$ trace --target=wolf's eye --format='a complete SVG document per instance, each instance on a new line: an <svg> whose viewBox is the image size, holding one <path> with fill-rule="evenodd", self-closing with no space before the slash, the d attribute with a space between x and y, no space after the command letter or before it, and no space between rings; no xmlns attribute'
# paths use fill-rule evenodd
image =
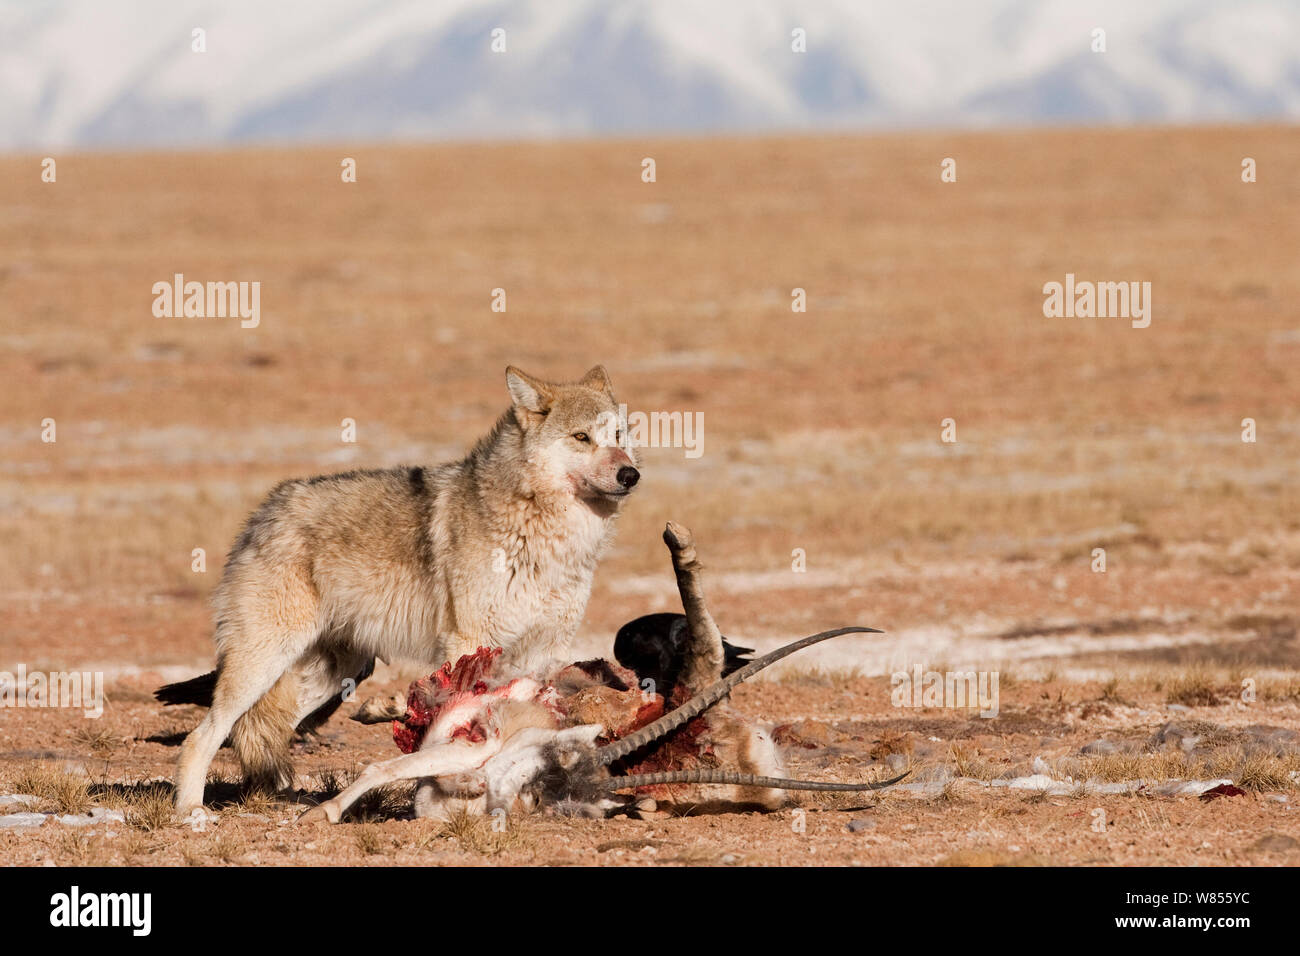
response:
<svg viewBox="0 0 1300 956"><path fill-rule="evenodd" d="M580 442L584 442L584 443L589 441L589 436L584 432L577 432L572 435L573 438Z"/></svg>

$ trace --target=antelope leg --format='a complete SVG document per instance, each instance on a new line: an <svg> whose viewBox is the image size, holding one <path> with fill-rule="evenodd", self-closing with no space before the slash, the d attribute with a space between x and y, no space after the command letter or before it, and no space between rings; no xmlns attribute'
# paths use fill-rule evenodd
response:
<svg viewBox="0 0 1300 956"><path fill-rule="evenodd" d="M680 679L691 695L697 693L721 678L725 660L721 633L706 605L702 581L703 565L698 561L691 530L669 520L663 536L671 554L681 599L690 632ZM672 688L663 688L664 693L670 692Z"/></svg>
<svg viewBox="0 0 1300 956"><path fill-rule="evenodd" d="M345 811L363 795L373 789L399 780L441 776L464 773L478 768L501 749L502 741L495 737L479 743L468 743L457 741L432 745L410 754L367 766L354 783L332 799L313 808L299 818L299 822L319 822L325 820L337 824Z"/></svg>

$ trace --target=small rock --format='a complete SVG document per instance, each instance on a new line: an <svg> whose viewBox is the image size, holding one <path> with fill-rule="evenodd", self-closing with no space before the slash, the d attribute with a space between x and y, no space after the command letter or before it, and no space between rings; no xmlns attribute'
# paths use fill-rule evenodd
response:
<svg viewBox="0 0 1300 956"><path fill-rule="evenodd" d="M883 759L887 767L888 766L890 770L896 773L902 772L908 766L909 762L908 757L903 754L890 754Z"/></svg>
<svg viewBox="0 0 1300 956"><path fill-rule="evenodd" d="M804 741L821 746L831 743L834 733L831 727L823 722L812 720L808 720L799 723L797 733Z"/></svg>
<svg viewBox="0 0 1300 956"><path fill-rule="evenodd" d="M1166 708L1167 710L1178 713L1191 713L1191 708L1185 705L1177 704L1168 704Z"/></svg>
<svg viewBox="0 0 1300 956"><path fill-rule="evenodd" d="M1177 746L1186 752L1190 752L1204 739L1203 735L1194 732L1184 724L1176 722L1167 722L1153 735L1150 741L1150 745L1157 748L1171 749Z"/></svg>
<svg viewBox="0 0 1300 956"><path fill-rule="evenodd" d="M1056 788L1063 788L1063 786L1046 774L1040 774L1018 777L1004 781L1000 780L994 781L994 785L1000 785L1019 790L1050 791Z"/></svg>
<svg viewBox="0 0 1300 956"><path fill-rule="evenodd" d="M65 826L82 827L111 822L126 823L125 814L119 810L112 810L100 807L96 807L84 815L60 815L55 817L56 822Z"/></svg>
<svg viewBox="0 0 1300 956"><path fill-rule="evenodd" d="M1300 841L1287 835L1271 832L1262 836L1252 845L1252 849L1267 852L1288 852L1300 848Z"/></svg>
<svg viewBox="0 0 1300 956"><path fill-rule="evenodd" d="M5 815L0 815L0 829L15 829L40 827L47 820L47 815L40 813L16 813Z"/></svg>
<svg viewBox="0 0 1300 956"><path fill-rule="evenodd" d="M775 741L782 746L796 746L808 749L813 749L829 744L833 738L833 729L823 722L808 720L792 724L782 724L773 729L772 734Z"/></svg>
<svg viewBox="0 0 1300 956"><path fill-rule="evenodd" d="M1286 728L1257 724L1245 728L1244 733L1248 735L1250 749L1262 750L1277 756L1284 756L1300 748L1300 733Z"/></svg>
<svg viewBox="0 0 1300 956"><path fill-rule="evenodd" d="M877 825L875 821L864 818L853 818L847 825L848 832L857 833L876 828Z"/></svg>
<svg viewBox="0 0 1300 956"><path fill-rule="evenodd" d="M1103 739L1098 739L1080 748L1080 753L1091 755L1111 755L1119 752L1119 747L1111 741Z"/></svg>

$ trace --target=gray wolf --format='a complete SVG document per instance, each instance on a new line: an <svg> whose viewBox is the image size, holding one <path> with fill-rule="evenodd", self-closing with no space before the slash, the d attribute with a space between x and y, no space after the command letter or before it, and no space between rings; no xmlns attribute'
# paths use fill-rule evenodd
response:
<svg viewBox="0 0 1300 956"><path fill-rule="evenodd" d="M621 505L641 476L617 426L617 405L606 369L597 365L576 382L552 383L507 367L506 381L512 404L463 460L438 466L362 471L282 482L250 517L231 551L213 599L218 663L209 713L185 741L179 757L175 801L181 816L201 806L207 768L228 734L248 782L278 789L292 784L290 745L294 729L339 701L374 658L400 657L436 665L484 647L502 647L504 661L525 671L565 657L588 602L595 566L611 540Z"/></svg>

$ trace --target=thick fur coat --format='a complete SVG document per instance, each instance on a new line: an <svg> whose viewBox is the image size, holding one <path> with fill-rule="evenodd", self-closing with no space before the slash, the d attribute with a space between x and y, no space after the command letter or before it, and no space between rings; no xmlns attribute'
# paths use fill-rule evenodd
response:
<svg viewBox="0 0 1300 956"><path fill-rule="evenodd" d="M362 471L283 482L253 514L233 547L214 597L218 669L211 710L181 748L175 801L181 814L201 805L207 767L229 734L247 778L263 785L286 786L292 779L289 745L295 726L332 697L346 694L372 658L402 657L437 665L483 647L501 647L508 663L529 670L569 656L569 645L583 617L598 559L610 542L620 506L640 476L618 426L617 406L607 374L599 365L575 383L551 383L507 368L511 406L463 460L439 466Z"/></svg>

